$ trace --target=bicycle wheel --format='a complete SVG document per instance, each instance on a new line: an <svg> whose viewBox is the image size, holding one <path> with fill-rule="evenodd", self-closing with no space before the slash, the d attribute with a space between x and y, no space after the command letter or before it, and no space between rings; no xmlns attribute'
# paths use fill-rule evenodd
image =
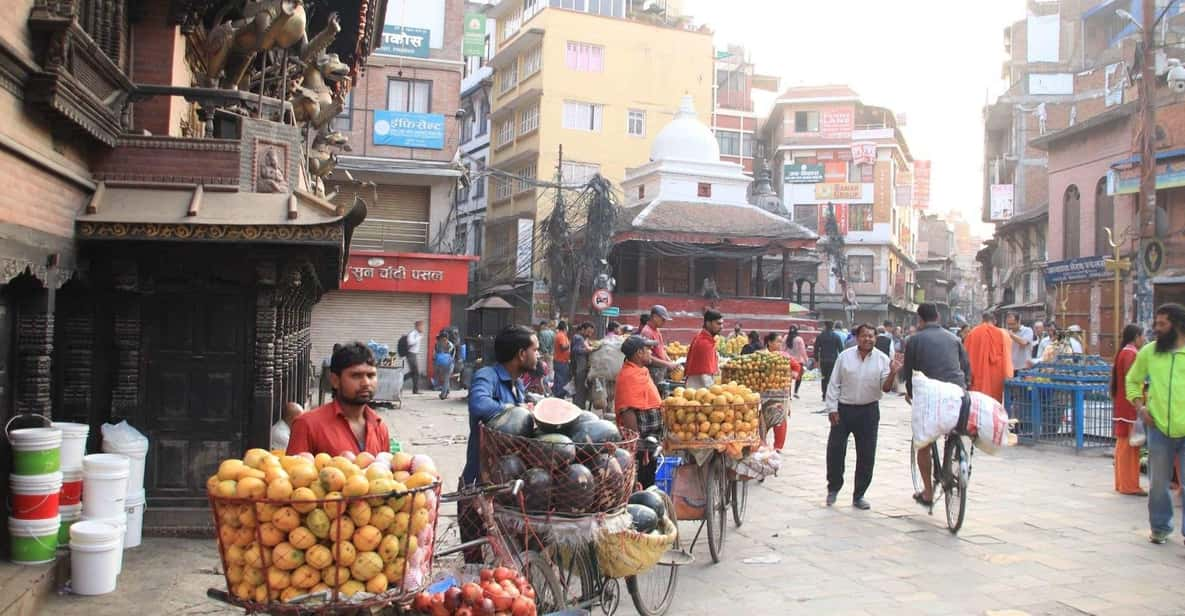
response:
<svg viewBox="0 0 1185 616"><path fill-rule="evenodd" d="M713 563L720 563L727 521L726 481L723 464L719 455L714 455L703 468L703 474L705 485L705 511L709 549Z"/></svg>
<svg viewBox="0 0 1185 616"><path fill-rule="evenodd" d="M558 581L562 591L565 608L577 607L585 608L594 604L599 592L599 574L592 559L591 545L575 547L552 545L546 550L547 558L555 566L558 573Z"/></svg>
<svg viewBox="0 0 1185 616"><path fill-rule="evenodd" d="M636 576L626 577L626 586L636 609L641 616L660 616L666 613L673 602L678 579L679 565L661 562L654 567ZM676 537L671 549L678 551L681 547L678 532L678 521L673 502L663 493L663 499L669 517L676 529Z"/></svg>
<svg viewBox="0 0 1185 616"><path fill-rule="evenodd" d="M747 505L749 486L749 480L734 479L729 481L731 494L730 499L733 520L736 527L740 528L744 522L747 509Z"/></svg>
<svg viewBox="0 0 1185 616"><path fill-rule="evenodd" d="M944 490L948 529L953 534L957 534L963 524L965 512L968 466L966 462L966 452L962 437L955 435L949 435L946 440L943 465L945 473Z"/></svg>
<svg viewBox="0 0 1185 616"><path fill-rule="evenodd" d="M541 554L532 550L528 550L519 555L523 572L536 594L535 602L539 613L544 614L562 610L566 608L564 590L559 580L553 564Z"/></svg>

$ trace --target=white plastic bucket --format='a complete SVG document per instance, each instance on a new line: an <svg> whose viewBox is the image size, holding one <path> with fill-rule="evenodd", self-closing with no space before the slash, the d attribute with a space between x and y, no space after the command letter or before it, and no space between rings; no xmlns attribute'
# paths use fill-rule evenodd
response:
<svg viewBox="0 0 1185 616"><path fill-rule="evenodd" d="M99 595L115 591L117 578L122 560L121 540L122 535L117 527L97 521L79 521L70 527L71 571L71 586L73 593L81 595Z"/></svg>
<svg viewBox="0 0 1185 616"><path fill-rule="evenodd" d="M89 433L89 426L85 424L66 422L52 422L51 427L60 430L62 434L60 459L62 469L81 468L82 459L85 454L87 440Z"/></svg>
<svg viewBox="0 0 1185 616"><path fill-rule="evenodd" d="M147 443L136 445L112 444L104 441L102 447L103 452L107 453L124 455L130 459L130 472L127 489L129 494L144 489L145 464L148 447Z"/></svg>
<svg viewBox="0 0 1185 616"><path fill-rule="evenodd" d="M110 518L93 518L83 513L81 521L95 522L109 526L117 530L118 534L118 542L119 556L117 561L116 574L122 572L124 541L127 529L126 518L124 515Z"/></svg>
<svg viewBox="0 0 1185 616"><path fill-rule="evenodd" d="M61 469L60 451L62 440L62 433L59 429L41 427L12 430L7 434L13 450L13 474L34 475L56 472Z"/></svg>
<svg viewBox="0 0 1185 616"><path fill-rule="evenodd" d="M83 457L83 467L84 481L82 502L84 517L91 519L124 517L130 463L128 457L118 454L92 454Z"/></svg>
<svg viewBox="0 0 1185 616"><path fill-rule="evenodd" d="M47 563L54 560L57 547L60 518L56 516L52 518L37 520L22 520L9 517L8 524L11 542L11 551L12 561L16 564L26 565Z"/></svg>
<svg viewBox="0 0 1185 616"><path fill-rule="evenodd" d="M139 546L142 540L143 518L146 507L146 491L142 489L129 495L126 502L127 529L123 546L125 550Z"/></svg>
<svg viewBox="0 0 1185 616"><path fill-rule="evenodd" d="M30 520L44 520L58 516L59 502L62 480L62 472L54 472L40 475L10 475L9 481L12 516L17 519Z"/></svg>

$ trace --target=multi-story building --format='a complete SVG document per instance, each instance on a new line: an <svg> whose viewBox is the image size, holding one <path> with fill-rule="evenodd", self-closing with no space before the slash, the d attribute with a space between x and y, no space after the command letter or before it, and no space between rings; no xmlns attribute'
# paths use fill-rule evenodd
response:
<svg viewBox="0 0 1185 616"><path fill-rule="evenodd" d="M679 15L677 3L653 3L648 7L624 0L588 2L581 0L502 0L487 13L497 21L493 103L489 186L482 268L484 286L515 290L540 273L532 239L540 222L550 213L557 192L550 185L560 173L565 187L579 186L598 173L617 185L624 179L627 169L647 162L654 134L676 114L680 94L691 95L705 125L710 122L714 61L711 32L690 27L688 19ZM530 303L531 289L503 294L521 310Z"/></svg>
<svg viewBox="0 0 1185 616"><path fill-rule="evenodd" d="M716 57L715 90L712 128L720 148L721 161L741 164L745 173L752 175L754 170L754 160L761 155L755 150L758 143L757 134L760 128L761 119L755 110L753 95L754 90L777 92L780 81L778 77L759 74L749 59L743 46L729 45L726 51L717 51Z"/></svg>
<svg viewBox="0 0 1185 616"><path fill-rule="evenodd" d="M334 344L343 340L374 339L394 347L399 337L423 320L430 335L455 323L454 310L467 298L470 258L456 245L458 220L457 201L466 169L457 151L469 118L460 98L465 63L462 52L466 0L388 0L381 45L374 51L333 126L350 140L351 152L338 156L337 169L326 184L336 203L348 204L357 196L367 200L367 218L353 236L353 254L343 289L326 294L314 309L313 352L316 359L328 357ZM382 279L384 268L403 268L408 272L406 280ZM427 366L428 343L421 345L419 366ZM416 278L412 272L435 272L434 276Z"/></svg>
<svg viewBox="0 0 1185 616"><path fill-rule="evenodd" d="M936 214L924 214L919 217L917 239L917 283L914 298L917 303L927 302L935 304L939 311L940 323L952 323L956 321L955 307L958 298L956 288L960 273L955 261L957 246L953 227L942 217Z"/></svg>
<svg viewBox="0 0 1185 616"><path fill-rule="evenodd" d="M1109 228L1118 236L1132 229L1120 248L1125 256L1136 256L1135 196L1139 164L1136 114L1136 88L1129 77L1138 31L1131 18L1140 19L1142 4L1137 0L1105 3L1063 0L1029 4L1029 16L1005 30L1010 89L986 109L984 220L998 223L993 242L981 257L994 305L1032 319L1044 316L1084 328L1090 350L1114 355L1115 332L1112 275L1103 268L1103 259L1114 254L1105 231ZM1161 78L1167 70L1167 53L1160 49L1156 64L1164 120L1158 119L1157 147L1172 152L1174 113ZM1174 31L1185 22L1179 2L1165 7L1164 37L1180 38ZM1130 319L1133 313L1122 305L1118 308Z"/></svg>
<svg viewBox="0 0 1185 616"><path fill-rule="evenodd" d="M825 318L879 322L888 319L905 323L914 309L916 212L912 202L913 158L892 110L864 104L857 93L847 86L811 86L786 89L776 101L762 133L782 200L796 222L819 233L820 253L826 253L827 236L825 222L832 211L845 242L846 282L835 276L827 259L819 266L818 308Z"/></svg>

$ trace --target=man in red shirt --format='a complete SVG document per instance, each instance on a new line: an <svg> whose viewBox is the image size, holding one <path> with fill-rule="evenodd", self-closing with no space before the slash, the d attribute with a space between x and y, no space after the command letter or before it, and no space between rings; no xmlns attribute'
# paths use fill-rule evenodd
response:
<svg viewBox="0 0 1185 616"><path fill-rule="evenodd" d="M723 327L723 318L720 313L711 309L704 311L704 319L703 328L693 339L689 348L685 365L686 384L688 388L706 388L714 384L714 377L718 370L715 336L721 332Z"/></svg>
<svg viewBox="0 0 1185 616"><path fill-rule="evenodd" d="M324 453L335 456L347 451L356 454L364 451L374 454L389 450L389 432L382 419L367 404L372 400L377 384L377 362L371 350L359 341L342 346L333 353L330 365L330 380L336 393L333 401L299 416L293 423L287 451L288 456L308 452L313 454Z"/></svg>
<svg viewBox="0 0 1185 616"><path fill-rule="evenodd" d="M671 315L663 305L656 305L651 308L648 320L640 332L640 336L655 342L653 354L649 361L649 371L653 380L656 385L665 381L668 371L673 369L678 365L668 358L663 337L659 329L671 320Z"/></svg>
<svg viewBox="0 0 1185 616"><path fill-rule="evenodd" d="M571 341L568 335L568 325L566 321L560 320L557 326L554 341L553 370L554 377L553 396L562 399L567 396L566 387L572 376L571 369L571 363L572 348Z"/></svg>

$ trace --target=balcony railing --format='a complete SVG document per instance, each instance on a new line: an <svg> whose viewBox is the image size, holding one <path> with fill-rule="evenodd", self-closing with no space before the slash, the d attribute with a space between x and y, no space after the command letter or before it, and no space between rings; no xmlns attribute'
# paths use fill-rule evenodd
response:
<svg viewBox="0 0 1185 616"><path fill-rule="evenodd" d="M428 248L430 226L428 222L388 219L367 218L356 230L351 243L351 249L390 252L425 252Z"/></svg>

